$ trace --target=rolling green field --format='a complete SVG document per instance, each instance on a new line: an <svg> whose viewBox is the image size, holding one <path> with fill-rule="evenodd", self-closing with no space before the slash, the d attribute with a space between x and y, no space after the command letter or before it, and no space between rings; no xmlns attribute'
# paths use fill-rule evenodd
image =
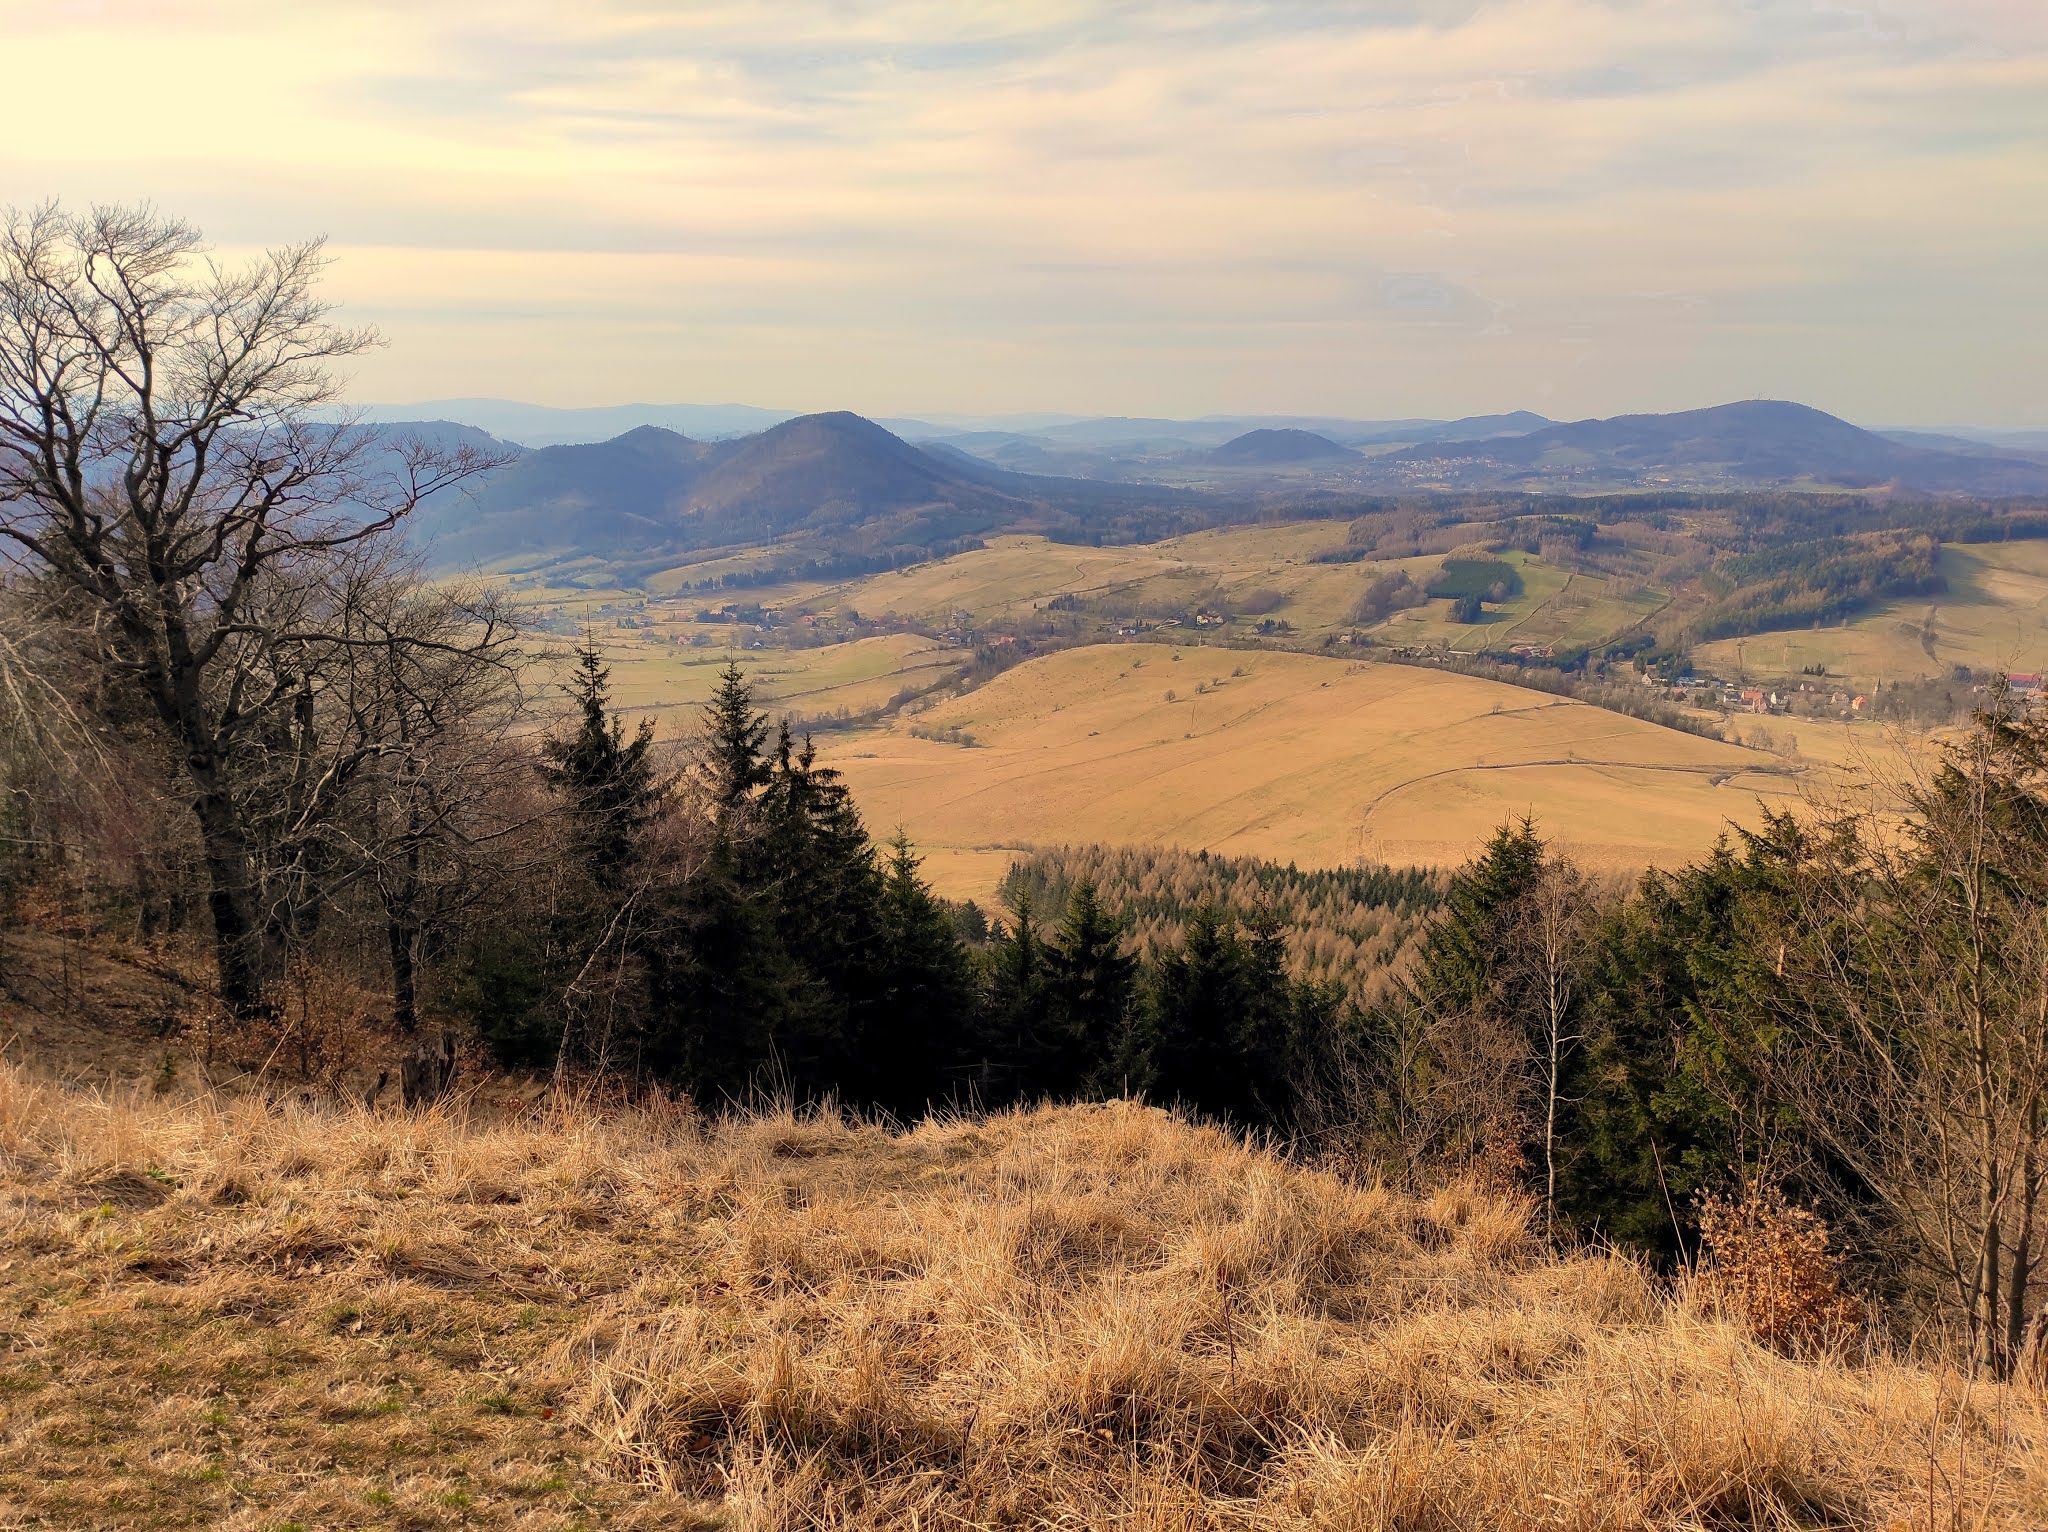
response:
<svg viewBox="0 0 2048 1532"><path fill-rule="evenodd" d="M1443 564L1444 554L1320 564L1313 555L1344 546L1346 523L1310 520L1206 531L1145 545L1096 548L1025 535L996 536L985 547L924 564L840 582L800 582L675 598L684 607L742 602L780 611L904 618L939 628L1026 622L1063 597L1106 620L1164 621L1209 608L1233 612L1229 631L1246 631L1267 616L1286 623L1299 643L1350 631L1357 600L1374 580L1397 570L1426 587ZM1774 679L1816 664L1858 685L1944 674L1958 663L1979 670L2048 667L2048 542L1945 546L1939 555L1949 592L1897 601L1839 627L1754 635L1699 645L1694 660L1711 673ZM1569 569L1519 549L1483 555L1515 566L1524 588L1471 624L1452 621L1452 600L1441 596L1363 629L1379 643L1474 653L1526 645L1535 649L1593 646L1658 618L1673 601L1673 589L1650 578ZM517 586L511 593L521 606L570 618L646 594L551 584ZM658 596L709 565L653 577L648 591ZM749 561L742 555L717 566L737 571Z"/></svg>
<svg viewBox="0 0 2048 1532"><path fill-rule="evenodd" d="M1313 554L1343 546L1344 522L1301 522L1207 531L1143 546L1099 548L1060 544L1024 534L993 539L986 547L934 562L834 585L790 585L745 595L783 610L852 611L868 616L898 615L938 625L1020 620L1066 596L1151 618L1213 606L1236 611L1235 628L1247 629L1265 615L1281 619L1306 640L1353 628L1351 613L1369 584L1395 570L1426 586L1444 561L1440 554L1343 564L1313 562ZM1483 624L1454 623L1449 598L1434 599L1366 630L1382 642L1474 652L1524 643L1539 647L1595 644L1657 613L1669 594L1641 582L1570 572L1519 550L1489 556L1515 564L1525 589L1504 604L1489 607Z"/></svg>

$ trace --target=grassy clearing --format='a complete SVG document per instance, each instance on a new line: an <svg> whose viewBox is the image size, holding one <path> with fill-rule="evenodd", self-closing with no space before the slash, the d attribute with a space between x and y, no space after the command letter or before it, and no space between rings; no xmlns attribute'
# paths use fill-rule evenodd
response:
<svg viewBox="0 0 2048 1532"><path fill-rule="evenodd" d="M1172 1529L2016 1528L2048 1518L2048 1467L2038 1395L1967 1383L1887 1357L1783 1360L1620 1258L1544 1254L1515 1202L1455 1188L1421 1199L1355 1186L1137 1104L1048 1109L901 1131L786 1116L708 1123L683 1110L484 1106L413 1118L210 1095L186 1100L59 1087L0 1066L0 1142L8 1231L0 1500L9 1526L962 1528L1079 1526Z"/></svg>
<svg viewBox="0 0 2048 1532"><path fill-rule="evenodd" d="M1519 630L1547 611L1573 579L1569 572L1544 563L1518 549L1485 557L1511 564L1519 571L1525 588L1509 600L1487 608L1485 622L1467 624L1451 621L1451 600L1435 598L1424 605L1397 614L1374 631L1375 636L1390 644L1439 646L1466 653L1505 648L1517 642L1549 642L1548 638L1523 635ZM1401 561L1401 565L1418 584L1426 585L1444 561L1439 556Z"/></svg>
<svg viewBox="0 0 2048 1532"><path fill-rule="evenodd" d="M1312 563L1313 554L1344 543L1343 522L1305 522L1205 531L1146 545L1096 548L1051 543L1037 536L997 537L981 550L791 598L819 609L848 608L870 615L894 614L935 622L954 622L962 612L974 623L1021 618L1060 595L1112 599L1130 609L1184 609L1214 598L1228 605L1256 591L1277 593L1283 600L1276 612L1306 636L1348 627L1349 613L1372 578L1393 568L1407 568L1419 580L1435 572L1441 558L1338 565ZM1431 603L1447 612L1449 601Z"/></svg>
<svg viewBox="0 0 2048 1532"><path fill-rule="evenodd" d="M1754 818L1759 795L1796 791L1799 768L1769 754L1679 733L1570 700L1442 672L1290 654L1133 644L1077 649L1031 661L974 692L897 723L886 733L834 741L830 749L870 822L888 831L900 823L933 857L929 870L947 893L985 899L1017 847L1090 841L1176 846L1327 868L1364 858L1399 865L1456 865L1503 819L1533 811L1546 833L1590 865L1616 871L1677 863L1703 852L1729 821ZM955 725L974 739L973 749L911 736Z"/></svg>

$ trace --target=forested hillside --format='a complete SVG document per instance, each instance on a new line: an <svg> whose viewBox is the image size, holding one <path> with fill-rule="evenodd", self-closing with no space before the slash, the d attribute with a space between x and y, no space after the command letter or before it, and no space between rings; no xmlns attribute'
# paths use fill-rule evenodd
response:
<svg viewBox="0 0 2048 1532"><path fill-rule="evenodd" d="M1338 984L1355 1004L1383 998L1400 958L1440 900L1446 876L1433 870L1373 866L1305 871L1268 862L1153 847L1092 845L1043 851L1014 864L1002 887L1008 910L1064 911L1078 888L1090 887L1096 900L1125 925L1129 940L1143 958L1155 960L1178 944L1191 919L1212 911L1242 924L1276 923L1284 934L1289 972L1294 978Z"/></svg>

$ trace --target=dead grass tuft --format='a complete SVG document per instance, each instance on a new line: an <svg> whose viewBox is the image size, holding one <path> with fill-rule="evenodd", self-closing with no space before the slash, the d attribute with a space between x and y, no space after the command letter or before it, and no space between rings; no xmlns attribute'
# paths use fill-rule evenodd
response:
<svg viewBox="0 0 2048 1532"><path fill-rule="evenodd" d="M1412 1199L1301 1168L1219 1132L1128 1102L921 1124L905 1132L786 1114L710 1124L679 1108L462 1109L410 1117L238 1099L72 1091L0 1068L7 1363L0 1384L0 1523L49 1526L413 1526L836 1528L1460 1529L2019 1528L2048 1524L2048 1463L2038 1398L1886 1358L1789 1357L1611 1255L1548 1256L1530 1239L1525 1208L1473 1187Z"/></svg>

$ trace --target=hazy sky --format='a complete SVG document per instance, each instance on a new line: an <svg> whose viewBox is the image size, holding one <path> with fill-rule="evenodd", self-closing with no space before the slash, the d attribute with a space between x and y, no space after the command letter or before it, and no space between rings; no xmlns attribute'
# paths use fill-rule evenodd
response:
<svg viewBox="0 0 2048 1532"><path fill-rule="evenodd" d="M330 290L391 340L356 376L365 401L485 394L556 404L736 400L797 409L1452 414L1526 407L1565 417L1773 396L1798 398L1866 422L2048 425L2048 0L1371 0L1261 5L1232 0L658 4L621 1L0 0L0 202L154 199L234 251L326 232L336 258Z"/></svg>

